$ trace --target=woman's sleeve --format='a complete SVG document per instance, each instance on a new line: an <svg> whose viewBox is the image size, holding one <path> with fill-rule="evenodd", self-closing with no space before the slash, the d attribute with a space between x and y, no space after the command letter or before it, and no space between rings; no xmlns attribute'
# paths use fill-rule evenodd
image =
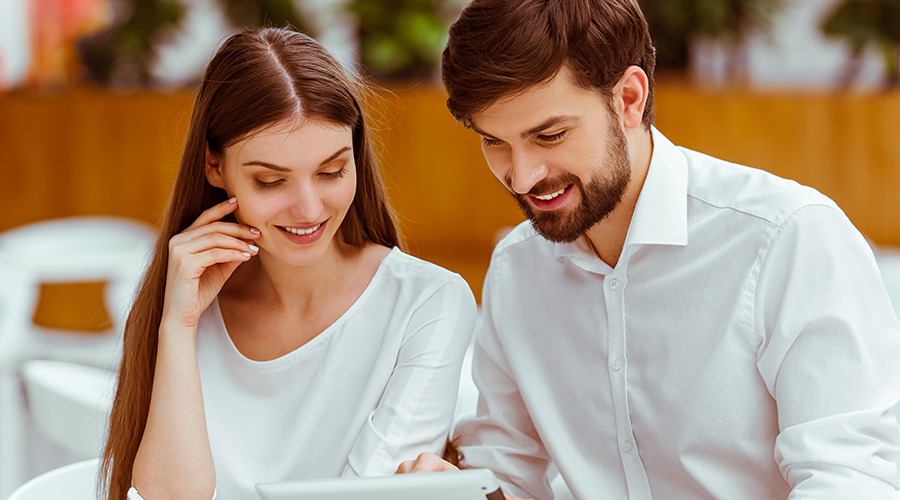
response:
<svg viewBox="0 0 900 500"><path fill-rule="evenodd" d="M402 461L412 459L422 452L441 453L451 426L457 399L461 365L473 331L477 313L474 297L466 282L456 274L423 296L411 314L393 372L377 407L369 414L367 422L352 447L343 476L364 476L392 474Z"/></svg>

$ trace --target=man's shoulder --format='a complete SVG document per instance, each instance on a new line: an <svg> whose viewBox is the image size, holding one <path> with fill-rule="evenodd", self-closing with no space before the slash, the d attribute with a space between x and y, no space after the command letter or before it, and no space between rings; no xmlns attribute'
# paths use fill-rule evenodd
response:
<svg viewBox="0 0 900 500"><path fill-rule="evenodd" d="M723 160L701 153L681 148L687 160L689 172L688 177L688 198L713 208L752 217L780 226L797 211L807 206L826 206L841 211L830 198L813 188L760 169Z"/></svg>

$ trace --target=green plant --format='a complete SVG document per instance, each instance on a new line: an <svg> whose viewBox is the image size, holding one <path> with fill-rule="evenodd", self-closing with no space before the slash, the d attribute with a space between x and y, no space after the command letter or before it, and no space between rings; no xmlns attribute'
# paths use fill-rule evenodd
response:
<svg viewBox="0 0 900 500"><path fill-rule="evenodd" d="M288 0L217 0L224 12L231 25L239 29L265 25L281 27L290 26L313 37L317 36L311 26L295 7L295 1Z"/></svg>
<svg viewBox="0 0 900 500"><path fill-rule="evenodd" d="M740 45L751 30L764 30L768 28L775 13L781 5L781 0L638 0L647 18L658 52L659 67L684 67L688 64L690 41L697 36L718 40L732 46Z"/></svg>
<svg viewBox="0 0 900 500"><path fill-rule="evenodd" d="M350 0L346 5L347 10L356 18L359 41L359 62L373 75L380 78L427 78L435 72L445 42L451 18L452 3L445 0Z"/></svg>
<svg viewBox="0 0 900 500"><path fill-rule="evenodd" d="M185 15L185 6L181 0L119 0L115 3L117 12L116 19L110 28L82 39L78 44L78 49L89 80L105 85L113 84L122 85L150 86L155 83L151 71L159 45L167 35L180 29ZM234 28L239 29L265 25L282 26L289 25L314 36L310 31L310 26L295 8L293 0L217 0L227 19Z"/></svg>
<svg viewBox="0 0 900 500"><path fill-rule="evenodd" d="M900 0L846 0L834 8L823 20L821 28L826 35L843 39L849 44L851 52L851 65L845 78L849 81L856 74L863 51L868 45L875 45L882 55L885 66L888 86L900 86Z"/></svg>
<svg viewBox="0 0 900 500"><path fill-rule="evenodd" d="M152 83L151 66L156 55L156 47L160 36L168 30L178 29L186 11L179 0L124 0L117 3L117 22L111 27L103 31L84 38L78 43L78 49L90 80L103 84L108 84L115 81L141 85L148 85Z"/></svg>

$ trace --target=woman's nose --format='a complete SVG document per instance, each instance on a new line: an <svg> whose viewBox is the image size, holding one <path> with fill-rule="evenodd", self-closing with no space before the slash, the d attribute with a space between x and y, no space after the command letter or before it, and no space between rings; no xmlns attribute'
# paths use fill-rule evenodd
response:
<svg viewBox="0 0 900 500"><path fill-rule="evenodd" d="M302 183L294 192L288 212L290 216L298 222L318 222L322 212L322 205L321 198L312 185L308 183Z"/></svg>

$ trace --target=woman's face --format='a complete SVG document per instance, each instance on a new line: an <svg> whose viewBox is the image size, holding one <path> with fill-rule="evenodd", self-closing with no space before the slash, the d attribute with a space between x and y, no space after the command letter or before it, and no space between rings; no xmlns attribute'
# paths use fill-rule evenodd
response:
<svg viewBox="0 0 900 500"><path fill-rule="evenodd" d="M357 175L350 127L318 119L308 119L299 125L291 124L268 127L226 148L219 158L207 152L206 177L212 185L224 189L229 195L237 198L238 207L235 213L239 222L259 229L261 234L255 243L261 250L261 255L268 254L293 266L306 266L316 262L334 247L334 239L355 195Z"/></svg>

